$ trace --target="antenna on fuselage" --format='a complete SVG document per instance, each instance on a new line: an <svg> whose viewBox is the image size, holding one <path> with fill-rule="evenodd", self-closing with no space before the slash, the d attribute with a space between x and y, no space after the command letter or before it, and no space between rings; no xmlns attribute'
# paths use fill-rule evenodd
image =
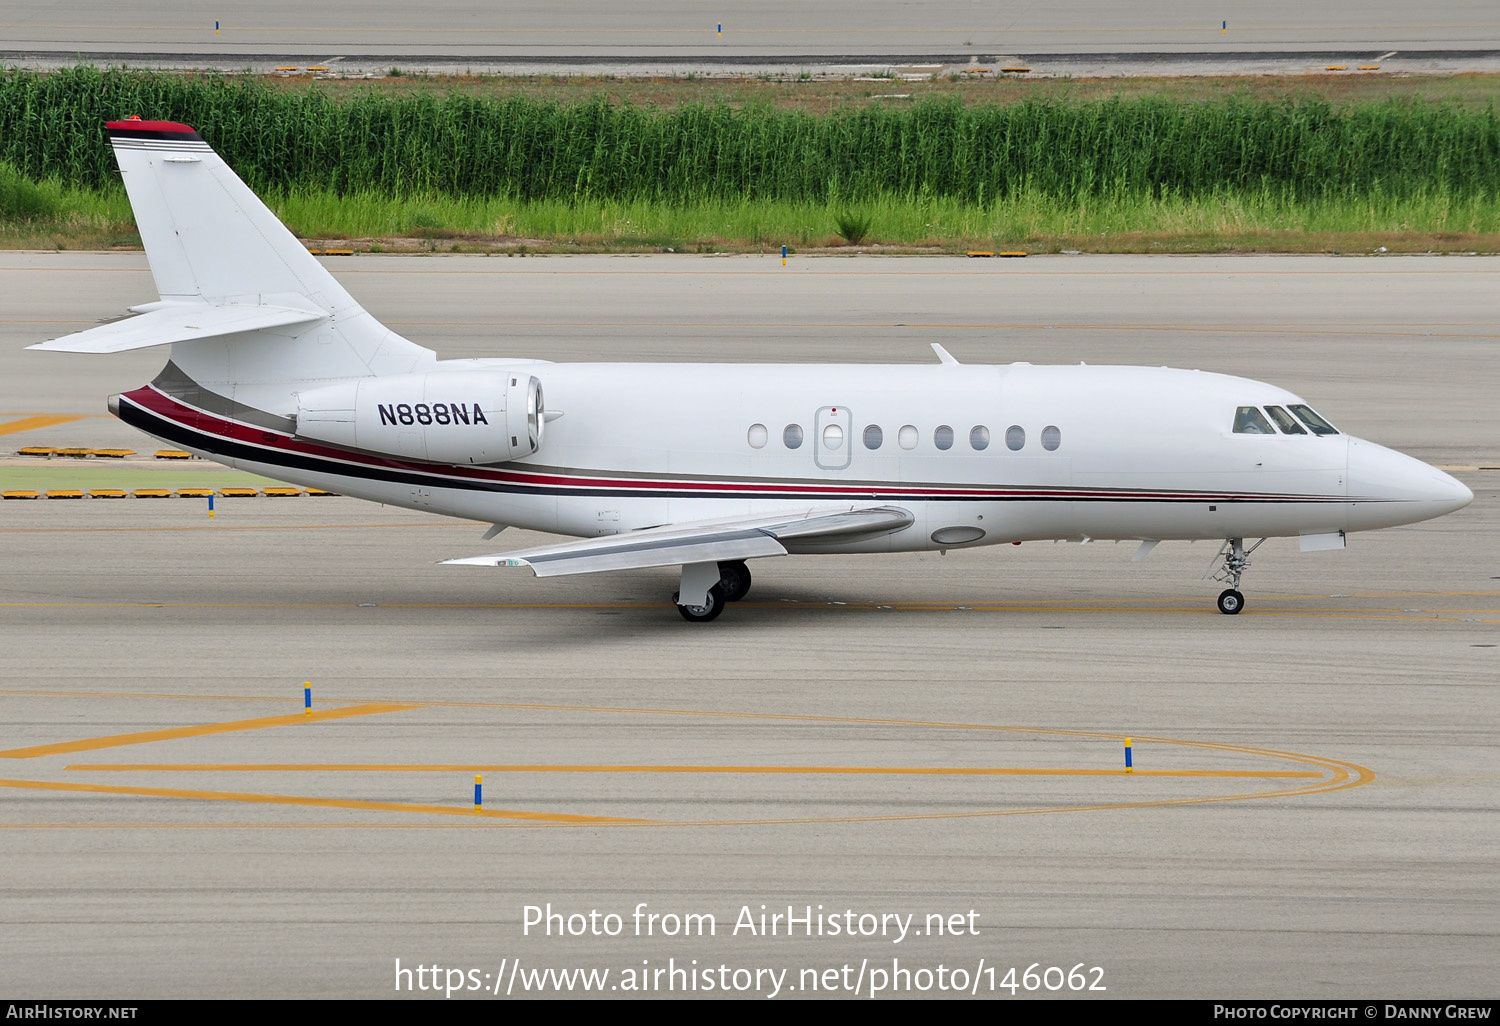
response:
<svg viewBox="0 0 1500 1026"><path fill-rule="evenodd" d="M953 365L960 365L959 361L955 358L941 345L937 343L931 343L932 348L942 364Z"/></svg>

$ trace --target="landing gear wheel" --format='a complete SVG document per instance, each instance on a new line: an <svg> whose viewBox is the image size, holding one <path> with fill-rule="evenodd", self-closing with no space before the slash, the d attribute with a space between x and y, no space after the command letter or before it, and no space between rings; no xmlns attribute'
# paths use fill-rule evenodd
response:
<svg viewBox="0 0 1500 1026"><path fill-rule="evenodd" d="M1237 614L1244 608L1244 596L1237 589L1227 589L1218 596L1217 605L1220 612L1227 615Z"/></svg>
<svg viewBox="0 0 1500 1026"><path fill-rule="evenodd" d="M678 603L676 607L684 619L690 622L708 622L717 618L721 613L726 603L724 592L721 586L716 584L709 589L703 605L685 605ZM680 593L673 593L673 600L676 604Z"/></svg>
<svg viewBox="0 0 1500 1026"><path fill-rule="evenodd" d="M744 598L749 592L752 579L748 567L744 561L731 561L718 563L721 576L719 586L723 591L725 599L730 602L735 602Z"/></svg>

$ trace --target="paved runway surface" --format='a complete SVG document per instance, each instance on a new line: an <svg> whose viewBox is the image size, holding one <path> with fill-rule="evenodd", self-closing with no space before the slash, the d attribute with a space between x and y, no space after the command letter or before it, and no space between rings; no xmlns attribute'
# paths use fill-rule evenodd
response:
<svg viewBox="0 0 1500 1026"><path fill-rule="evenodd" d="M689 0L634 4L583 2L452 3L431 7L390 0L342 0L311 5L282 0L224 0L211 8L186 0L105 5L87 0L19 0L0 14L0 48L8 60L72 62L80 53L111 62L187 59L192 64L263 70L287 59L383 73L382 61L420 68L514 70L588 65L596 71L698 69L749 63L770 67L915 61L959 62L1025 56L1059 73L1105 73L1122 58L1152 64L1185 54L1236 65L1268 55L1341 54L1369 60L1396 51L1393 67L1419 71L1471 66L1453 55L1500 49L1500 16L1488 0L1442 0L1417 7L1392 1L1338 0L1312 5L1286 0L1205 6L1186 0L1163 0L1126 4L1097 0L1058 4L953 0L916 4L898 0L837 0L815 4L778 0L719 13ZM1078 55L1098 55L1099 65L1070 60Z"/></svg>
<svg viewBox="0 0 1500 1026"><path fill-rule="evenodd" d="M1023 545L937 555L759 560L754 593L712 625L686 625L667 604L671 572L554 579L435 565L435 560L532 542L517 531L483 543L482 527L338 498L223 501L214 520L194 501L0 502L0 846L1 990L17 996L392 996L400 966L474 970L456 981L520 994L533 969L611 969L605 993L639 969L704 969L790 971L780 993L806 995L812 970L841 969L868 994L877 970L959 968L982 995L1012 967L1102 968L1103 997L1446 997L1491 995L1500 931L1496 661L1500 651L1500 471L1471 470L1474 504L1445 520L1352 538L1347 552L1306 554L1275 540L1256 553L1241 617L1213 612L1208 545L1164 545L1139 565L1127 545ZM1014 262L734 258L364 258L330 261L350 290L385 321L448 356L926 362L934 340L962 359L1165 363L1241 372L1299 390L1342 428L1446 465L1497 466L1495 259L1048 258ZM155 297L139 255L0 255L0 431L26 417L97 413L104 393L148 380L163 354L87 359L20 352L20 347ZM908 937L734 934L742 909L772 912L914 915ZM525 906L620 915L621 936L527 936ZM152 445L107 418L8 433L10 442ZM715 916L714 937L637 936L633 911ZM1121 774L1128 735L1136 773Z"/></svg>

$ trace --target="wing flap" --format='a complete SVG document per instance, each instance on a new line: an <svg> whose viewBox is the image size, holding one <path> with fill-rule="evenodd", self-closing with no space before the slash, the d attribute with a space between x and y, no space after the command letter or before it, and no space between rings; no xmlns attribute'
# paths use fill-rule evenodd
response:
<svg viewBox="0 0 1500 1026"><path fill-rule="evenodd" d="M194 303L180 304L172 303L141 314L27 347L34 350L96 354L109 354L173 343L316 321L324 318L326 314L288 307L257 305L216 306Z"/></svg>
<svg viewBox="0 0 1500 1026"><path fill-rule="evenodd" d="M810 510L673 525L600 538L585 539L513 552L445 560L446 565L527 566L539 577L670 566L784 555L788 551L781 539L831 539L890 532L908 526L915 520L909 512L893 507L870 507L838 510Z"/></svg>

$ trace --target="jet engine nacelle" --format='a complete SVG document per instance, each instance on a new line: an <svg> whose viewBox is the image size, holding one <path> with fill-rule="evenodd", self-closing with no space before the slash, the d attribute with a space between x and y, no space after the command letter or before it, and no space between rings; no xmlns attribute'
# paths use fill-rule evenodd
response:
<svg viewBox="0 0 1500 1026"><path fill-rule="evenodd" d="M486 464L515 459L535 453L540 447L545 419L541 386L537 378L526 373L503 371L464 371L365 377L309 389L298 393L296 437L400 457L453 464Z"/></svg>

